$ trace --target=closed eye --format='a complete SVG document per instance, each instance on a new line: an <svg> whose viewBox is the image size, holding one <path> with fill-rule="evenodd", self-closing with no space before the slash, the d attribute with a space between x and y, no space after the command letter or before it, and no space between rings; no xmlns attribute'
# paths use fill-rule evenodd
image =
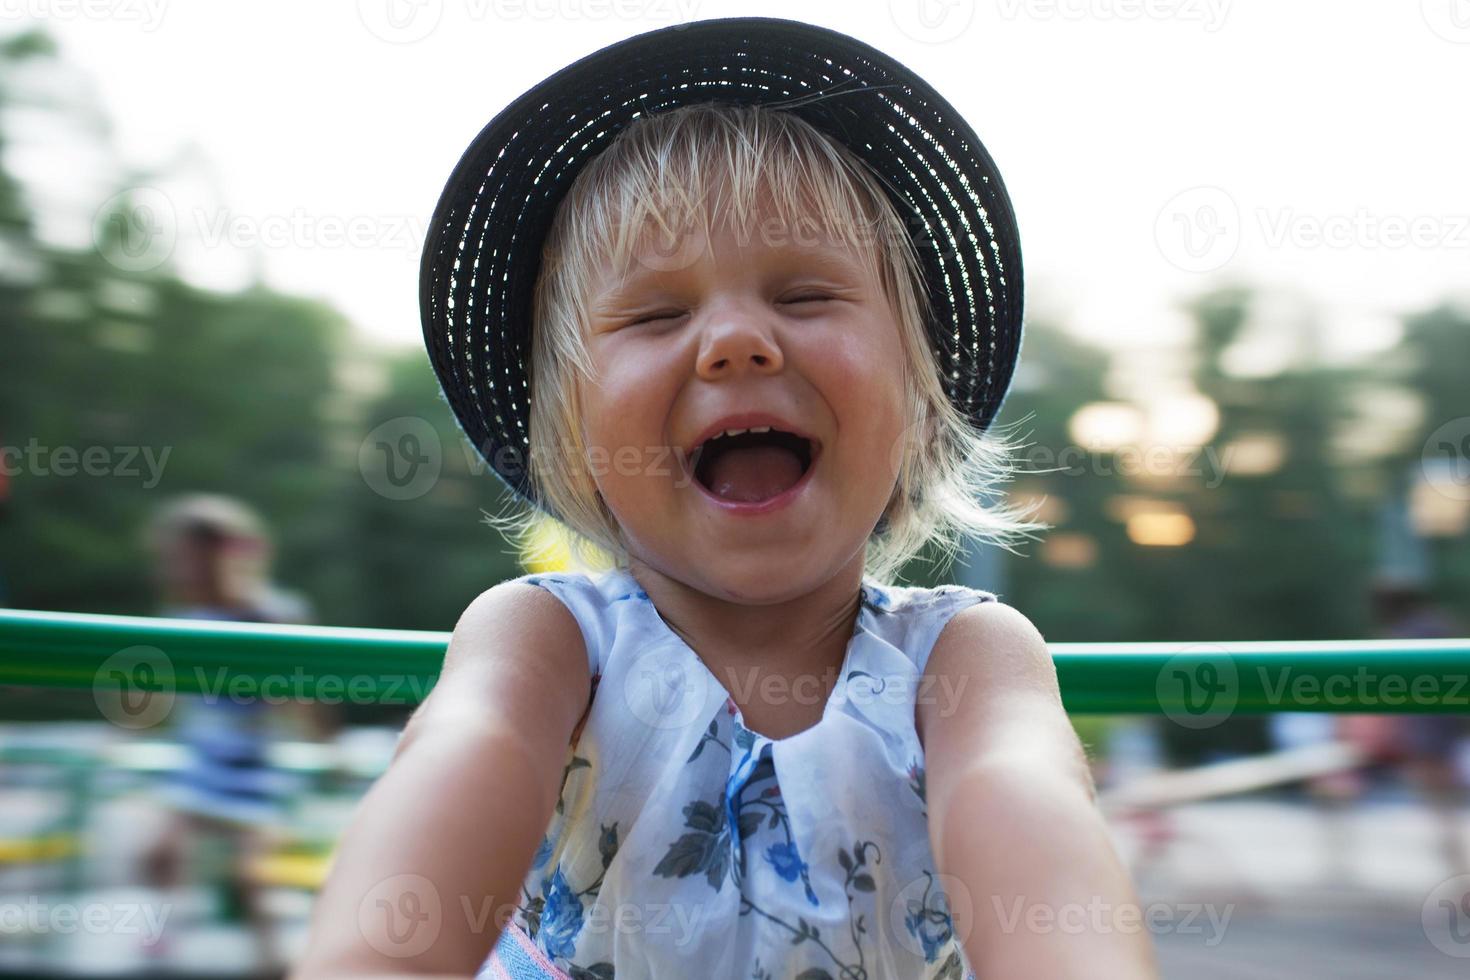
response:
<svg viewBox="0 0 1470 980"><path fill-rule="evenodd" d="M684 311L672 310L666 310L643 315L633 320L629 321L629 325L636 325L654 322L677 319L685 315Z"/></svg>
<svg viewBox="0 0 1470 980"><path fill-rule="evenodd" d="M782 305L807 305L835 301L838 297L826 291L809 291L799 293L778 301ZM627 325L632 326L676 320L686 316L688 311L675 309L667 309L644 314L627 321Z"/></svg>

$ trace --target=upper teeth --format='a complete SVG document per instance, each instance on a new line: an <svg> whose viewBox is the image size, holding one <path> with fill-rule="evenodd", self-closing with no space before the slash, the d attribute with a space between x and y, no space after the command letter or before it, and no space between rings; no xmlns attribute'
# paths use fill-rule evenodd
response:
<svg viewBox="0 0 1470 980"><path fill-rule="evenodd" d="M735 436L748 432L757 433L763 433L771 431L771 426L755 426L755 427L735 429L728 429L718 434L713 438Z"/></svg>

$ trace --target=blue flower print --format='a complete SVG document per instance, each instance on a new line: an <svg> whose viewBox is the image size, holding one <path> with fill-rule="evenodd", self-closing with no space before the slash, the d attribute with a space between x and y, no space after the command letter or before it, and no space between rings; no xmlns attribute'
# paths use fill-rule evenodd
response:
<svg viewBox="0 0 1470 980"><path fill-rule="evenodd" d="M549 955L560 958L569 958L574 954L575 940L582 927L583 911L581 900L571 888L562 873L561 868L557 867L549 881L540 921L540 938Z"/></svg>
<svg viewBox="0 0 1470 980"><path fill-rule="evenodd" d="M951 931L949 918L933 918L928 915L916 919L911 915L904 922L908 927L908 931L916 936L923 948L923 957L926 962L933 962L944 944L950 941Z"/></svg>
<svg viewBox="0 0 1470 980"><path fill-rule="evenodd" d="M942 948L953 939L952 921L942 892L931 893L935 883L929 872L924 873L929 879L924 894L919 902L910 901L905 919L906 929L920 942L926 962L934 962Z"/></svg>
<svg viewBox="0 0 1470 980"><path fill-rule="evenodd" d="M926 962L934 962L941 948L948 942L952 935L952 928L948 916L936 916L932 913L912 913L905 918L906 928L920 941Z"/></svg>
<svg viewBox="0 0 1470 980"><path fill-rule="evenodd" d="M765 852L765 857L781 878L788 882L794 882L807 868L806 862L802 861L793 842L772 844Z"/></svg>
<svg viewBox="0 0 1470 980"><path fill-rule="evenodd" d="M544 836L542 841L534 855L532 869L538 869L545 865L550 858L552 851L552 844L550 838Z"/></svg>
<svg viewBox="0 0 1470 980"><path fill-rule="evenodd" d="M890 612L892 608L892 598L889 593L875 583L865 583L861 584L862 603L865 607L875 612L882 613Z"/></svg>
<svg viewBox="0 0 1470 980"><path fill-rule="evenodd" d="M802 879L807 900L813 905L820 904L809 882L808 875L808 866L801 858L793 841L771 845L765 852L765 857L780 877L787 882L795 882L798 878Z"/></svg>
<svg viewBox="0 0 1470 980"><path fill-rule="evenodd" d="M744 754L732 773L727 777L724 801L727 830L736 849L737 884L744 873L745 863L743 841L755 832L762 818L758 816L748 819L741 812L741 798L745 786L760 776L764 778L774 774L770 743L765 743L756 751L757 736L736 720L733 741L744 750Z"/></svg>

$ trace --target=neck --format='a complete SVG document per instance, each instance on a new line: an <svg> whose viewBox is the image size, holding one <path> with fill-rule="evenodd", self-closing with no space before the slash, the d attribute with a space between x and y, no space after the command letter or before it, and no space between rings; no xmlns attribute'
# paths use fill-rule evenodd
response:
<svg viewBox="0 0 1470 980"><path fill-rule="evenodd" d="M702 660L744 711L747 701L760 696L760 685L766 677L775 677L790 685L799 678L817 678L824 692L831 687L846 652L860 608L864 552L860 551L853 561L809 592L756 606L709 595L635 557L630 560L630 572L650 598L662 619Z"/></svg>

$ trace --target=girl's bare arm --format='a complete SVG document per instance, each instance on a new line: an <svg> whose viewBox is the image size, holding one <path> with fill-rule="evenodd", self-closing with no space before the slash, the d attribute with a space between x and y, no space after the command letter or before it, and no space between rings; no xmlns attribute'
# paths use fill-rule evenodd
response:
<svg viewBox="0 0 1470 980"><path fill-rule="evenodd" d="M952 618L936 643L927 666L931 694L918 704L916 721L925 746L929 827L939 872L953 877L947 886L957 934L977 975L1044 979L1107 977L1132 980L1157 977L1152 941L1129 875L1119 859L1098 808L1086 756L1063 710L1052 660L1040 633L1023 614L1001 602L971 606ZM973 925L964 930L966 905L973 914Z"/></svg>
<svg viewBox="0 0 1470 980"><path fill-rule="evenodd" d="M389 767L362 800L339 846L327 881L314 906L307 952L292 974L293 980L405 977L471 977L486 958L513 906L556 803L571 735L589 701L590 681L585 642L576 620L554 594L525 583L501 583L472 602L457 622L438 682L407 723Z"/></svg>

